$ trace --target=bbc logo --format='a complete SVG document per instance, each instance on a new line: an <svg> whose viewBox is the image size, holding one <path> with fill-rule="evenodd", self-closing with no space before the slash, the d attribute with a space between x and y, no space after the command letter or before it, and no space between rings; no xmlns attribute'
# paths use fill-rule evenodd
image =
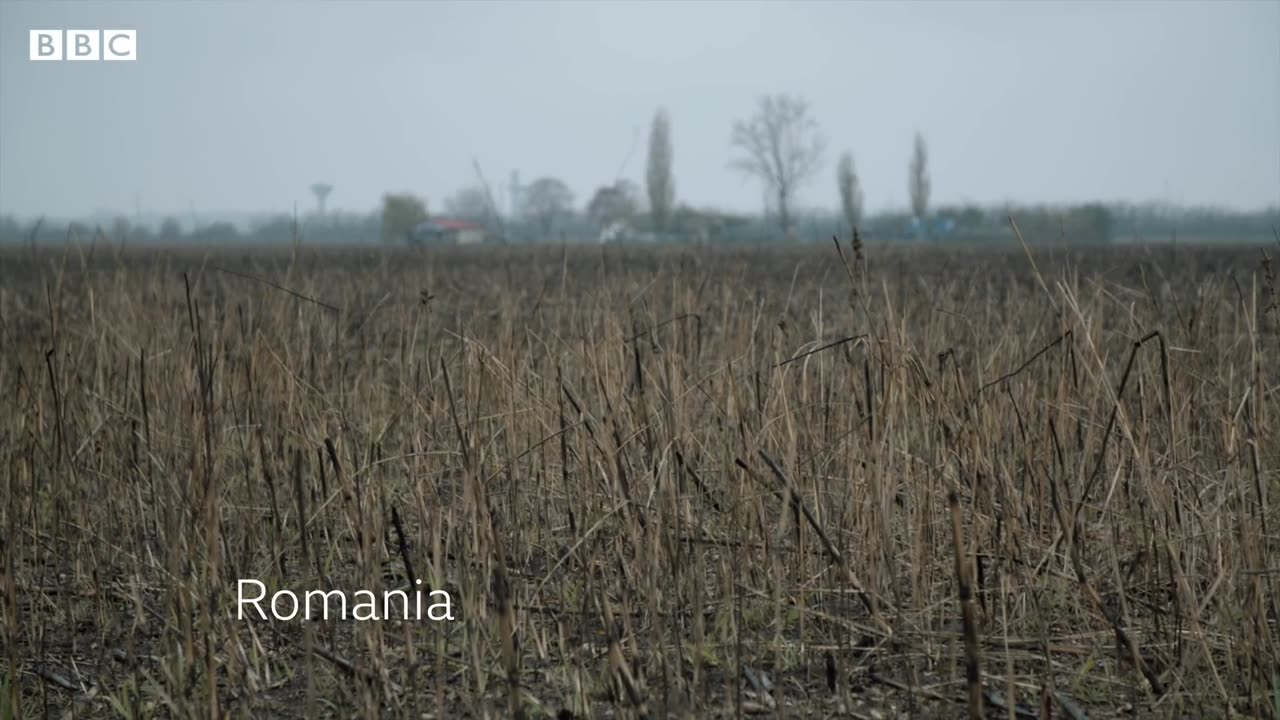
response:
<svg viewBox="0 0 1280 720"><path fill-rule="evenodd" d="M137 30L30 30L30 61L99 61L135 61L137 57Z"/></svg>

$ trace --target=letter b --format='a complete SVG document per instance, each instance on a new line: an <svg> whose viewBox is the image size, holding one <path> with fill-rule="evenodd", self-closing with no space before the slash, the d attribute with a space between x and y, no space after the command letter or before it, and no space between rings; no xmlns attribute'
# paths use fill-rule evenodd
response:
<svg viewBox="0 0 1280 720"><path fill-rule="evenodd" d="M29 59L33 61L58 61L63 59L63 34L61 30L31 30L29 34Z"/></svg>
<svg viewBox="0 0 1280 720"><path fill-rule="evenodd" d="M100 36L98 30L66 30L66 59L78 61L95 61L100 60Z"/></svg>

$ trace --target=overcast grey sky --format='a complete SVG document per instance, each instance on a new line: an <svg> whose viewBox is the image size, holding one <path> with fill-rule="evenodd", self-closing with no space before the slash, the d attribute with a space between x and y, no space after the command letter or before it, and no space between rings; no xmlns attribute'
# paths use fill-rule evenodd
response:
<svg viewBox="0 0 1280 720"><path fill-rule="evenodd" d="M0 0L0 213L69 215L104 209L153 212L286 210L313 205L307 185L323 179L335 184L330 208L369 211L386 191L416 191L437 209L449 193L472 182L474 156L494 186L505 186L512 169L527 181L546 174L565 179L581 204L617 174L637 137L640 143L621 173L642 184L648 126L659 105L671 115L677 198L692 205L757 211L761 187L730 168L732 122L751 113L760 94L786 92L807 99L829 145L822 172L798 194L800 205L837 207L833 169L839 151L852 150L870 210L907 206L907 164L915 131L929 143L935 203L1154 200L1252 209L1280 202L1280 2L969 3L491 2L35 2ZM137 28L138 61L131 63L29 62L28 30L51 28Z"/></svg>

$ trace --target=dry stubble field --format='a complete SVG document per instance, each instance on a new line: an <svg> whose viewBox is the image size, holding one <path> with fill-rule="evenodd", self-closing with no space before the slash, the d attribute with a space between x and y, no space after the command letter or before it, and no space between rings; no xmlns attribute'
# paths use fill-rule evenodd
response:
<svg viewBox="0 0 1280 720"><path fill-rule="evenodd" d="M1170 717L1272 716L1278 709L1280 570L1280 321L1274 277L1258 248L968 249L857 247L847 240L794 249L638 248L131 250L104 245L0 251L0 502L3 596L0 717L830 717ZM268 621L237 618L237 581L257 578L271 590L394 590L416 579L453 597L455 620Z"/></svg>

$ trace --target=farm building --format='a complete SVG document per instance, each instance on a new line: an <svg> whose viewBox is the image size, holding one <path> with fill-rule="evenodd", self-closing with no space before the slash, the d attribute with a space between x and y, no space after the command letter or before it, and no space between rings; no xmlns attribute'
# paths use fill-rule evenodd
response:
<svg viewBox="0 0 1280 720"><path fill-rule="evenodd" d="M440 244L477 244L485 241L485 231L482 226L472 222L458 219L435 218L419 224L415 227L411 237L414 242Z"/></svg>

